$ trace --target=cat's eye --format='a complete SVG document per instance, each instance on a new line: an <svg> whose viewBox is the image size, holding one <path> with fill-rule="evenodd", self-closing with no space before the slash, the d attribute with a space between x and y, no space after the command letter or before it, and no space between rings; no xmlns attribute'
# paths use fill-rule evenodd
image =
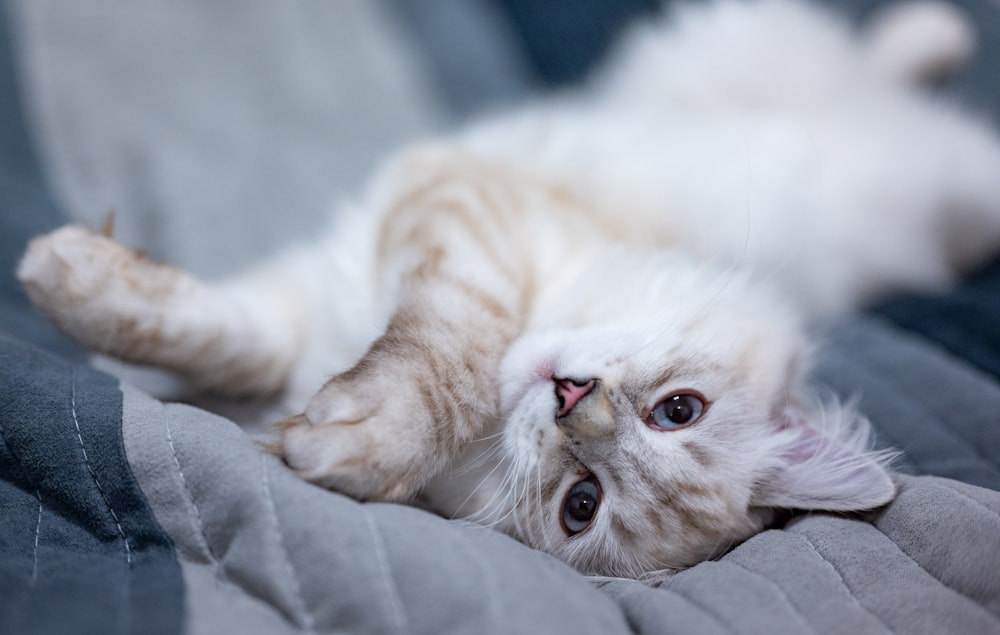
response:
<svg viewBox="0 0 1000 635"><path fill-rule="evenodd" d="M647 424L655 429L666 430L674 430L688 426L696 422L702 415L706 407L704 400L698 395L690 392L682 392L670 396L657 403L647 418Z"/></svg>
<svg viewBox="0 0 1000 635"><path fill-rule="evenodd" d="M562 504L561 521L562 526L567 535L572 536L585 530L590 526L601 502L601 489L596 479L592 475L576 483L570 488Z"/></svg>

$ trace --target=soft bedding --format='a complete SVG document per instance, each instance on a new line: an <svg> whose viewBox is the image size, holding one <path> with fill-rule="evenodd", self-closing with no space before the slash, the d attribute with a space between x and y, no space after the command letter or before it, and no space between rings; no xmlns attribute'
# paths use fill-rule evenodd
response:
<svg viewBox="0 0 1000 635"><path fill-rule="evenodd" d="M635 581L582 577L559 562L490 530L396 505L361 504L298 480L230 421L184 404L163 404L84 365L61 360L22 342L3 338L2 349L2 459L2 631L14 633L100 632L279 633L285 632L512 633L1000 632L1000 492L943 477L898 475L902 494L885 509L862 518L819 513L791 518L784 527L755 536L715 562L705 562L654 587ZM851 362L855 378L879 377L873 384L886 405L878 417L894 421L940 407L936 394L975 389L986 407L1000 398L1000 389L973 370L884 324L859 319L836 331L831 367L844 363L849 351L865 351ZM981 481L998 478L995 427L973 411L972 417L952 416L958 427L913 428L907 438L939 447L935 457L911 459L906 468L922 473L932 469ZM936 390L923 392L902 369L916 366ZM966 434L982 433L974 445Z"/></svg>
<svg viewBox="0 0 1000 635"><path fill-rule="evenodd" d="M879 445L904 450L897 464L901 493L890 506L867 515L802 514L737 546L717 561L703 563L654 586L628 580L583 577L550 557L484 528L396 505L362 504L302 482L261 449L233 422L190 406L164 403L89 366L84 355L31 312L11 273L26 239L62 221L37 168L18 108L12 68L0 55L0 180L0 608L0 633L558 633L1000 633L1000 364L1000 267L987 268L947 295L894 301L865 316L849 318L826 331L814 381L844 399L856 398L876 427Z"/></svg>

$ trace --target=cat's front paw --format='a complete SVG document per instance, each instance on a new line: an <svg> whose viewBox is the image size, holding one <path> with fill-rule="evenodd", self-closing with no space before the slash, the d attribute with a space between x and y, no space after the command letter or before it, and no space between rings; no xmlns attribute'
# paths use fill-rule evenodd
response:
<svg viewBox="0 0 1000 635"><path fill-rule="evenodd" d="M18 267L17 276L35 306L50 318L64 331L88 347L103 351L117 337L143 317L138 311L143 303L169 294L179 282L179 274L175 269L151 262L141 254L99 234L78 226L66 226L31 241Z"/></svg>
<svg viewBox="0 0 1000 635"><path fill-rule="evenodd" d="M97 295L109 284L117 261L121 259L125 249L110 239L79 226L70 225L31 240L16 273L34 303L47 312L60 312L62 305L73 303L83 303Z"/></svg>
<svg viewBox="0 0 1000 635"><path fill-rule="evenodd" d="M329 382L311 401L305 413L278 425L282 430L281 453L286 462L301 478L360 500L402 502L412 499L440 467L440 454L434 451L432 419L421 405L420 397L412 380L388 375L359 378L348 373Z"/></svg>

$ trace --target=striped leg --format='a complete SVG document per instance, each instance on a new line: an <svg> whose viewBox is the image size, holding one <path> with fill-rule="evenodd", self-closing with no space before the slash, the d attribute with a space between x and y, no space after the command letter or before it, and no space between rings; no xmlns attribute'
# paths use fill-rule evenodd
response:
<svg viewBox="0 0 1000 635"><path fill-rule="evenodd" d="M263 395L282 389L300 347L289 300L278 296L277 288L247 280L225 285L208 285L171 266L158 263L103 236L80 227L68 226L33 240L18 269L19 278L35 306L48 316L57 326L87 348L132 362L174 371L200 388L231 395Z"/></svg>
<svg viewBox="0 0 1000 635"><path fill-rule="evenodd" d="M531 275L517 239L525 236L517 228L535 201L520 181L467 158L457 161L432 157L402 170L410 181L388 208L379 245L390 280L399 281L399 302L386 330L355 367L331 380L313 399L303 414L285 423L282 449L286 462L304 478L361 499L402 501L411 498L465 446L499 415L498 365L507 347L520 331L526 314Z"/></svg>

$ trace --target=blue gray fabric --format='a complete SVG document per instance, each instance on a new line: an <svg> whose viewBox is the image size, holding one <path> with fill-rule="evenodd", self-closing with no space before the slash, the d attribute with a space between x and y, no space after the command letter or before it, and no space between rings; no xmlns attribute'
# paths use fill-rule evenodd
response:
<svg viewBox="0 0 1000 635"><path fill-rule="evenodd" d="M0 4L0 301L0 330L33 342L49 350L67 356L83 357L78 348L32 311L27 298L14 276L15 267L29 237L57 227L64 222L47 189L22 115L19 89L16 76L14 53L4 5Z"/></svg>
<svg viewBox="0 0 1000 635"><path fill-rule="evenodd" d="M129 470L121 434L122 396L116 380L83 365L65 361L0 335L0 509L0 632L24 634L103 633L178 633L183 613L180 570L170 541L162 532Z"/></svg>
<svg viewBox="0 0 1000 635"><path fill-rule="evenodd" d="M876 319L859 317L833 328L828 335L815 372L817 383L831 389L843 399L857 398L859 410L869 417L877 431L879 446L895 448L903 452L895 468L912 474L935 474L998 490L1000 485L1000 386L995 379L930 342ZM1000 310L994 310L994 324L1000 324ZM950 301L948 295L938 306Z"/></svg>
<svg viewBox="0 0 1000 635"><path fill-rule="evenodd" d="M536 77L543 78L548 85L562 85L580 82L587 76L592 67L600 61L622 32L636 20L646 15L655 14L660 8L661 0L591 0L585 3L569 2L538 2L531 0L494 0L508 19L514 25Z"/></svg>
<svg viewBox="0 0 1000 635"><path fill-rule="evenodd" d="M996 318L1000 313L1000 260L971 277L956 289L946 294L900 298L876 308L875 314L893 323L935 342L959 358L964 359L996 378L1000 378L1000 329Z"/></svg>
<svg viewBox="0 0 1000 635"><path fill-rule="evenodd" d="M491 0L423 0L419 2L388 3L397 19L409 33L428 61L429 74L441 102L460 120L480 112L519 102L537 92L539 81L533 72L513 25L508 23L500 8Z"/></svg>
<svg viewBox="0 0 1000 635"><path fill-rule="evenodd" d="M60 635L66 633L179 633L182 616L183 590L179 567L169 540L160 529L126 463L121 432L122 398L117 381L82 364L83 353L32 310L13 273L28 238L64 222L48 193L22 118L5 12L0 9L0 633ZM42 352L36 345L58 355Z"/></svg>

